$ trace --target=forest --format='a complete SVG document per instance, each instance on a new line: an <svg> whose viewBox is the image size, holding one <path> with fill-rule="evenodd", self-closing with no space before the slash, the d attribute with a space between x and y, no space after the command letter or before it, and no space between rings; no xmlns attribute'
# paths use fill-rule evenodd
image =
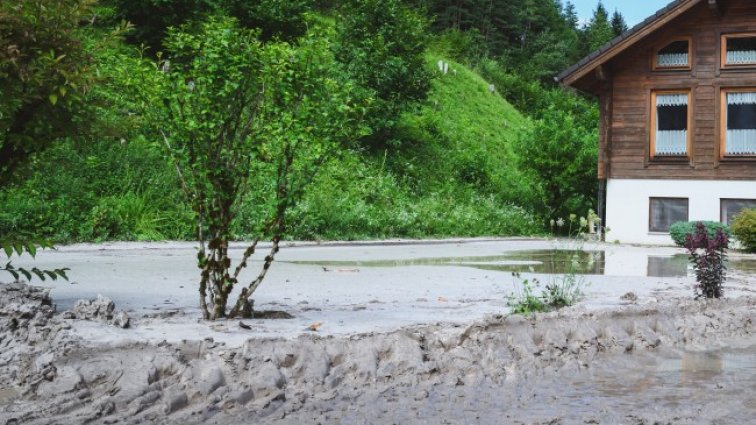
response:
<svg viewBox="0 0 756 425"><path fill-rule="evenodd" d="M273 233L285 239L308 240L533 235L547 233L550 220L585 215L595 206L598 113L595 100L556 86L554 75L627 29L622 14L609 12L599 1L590 22L579 22L574 5L554 0L30 0L0 3L0 239L42 238L59 243L117 240L192 240L208 229L218 229L230 239L254 239ZM207 214L214 222L196 221Z"/></svg>

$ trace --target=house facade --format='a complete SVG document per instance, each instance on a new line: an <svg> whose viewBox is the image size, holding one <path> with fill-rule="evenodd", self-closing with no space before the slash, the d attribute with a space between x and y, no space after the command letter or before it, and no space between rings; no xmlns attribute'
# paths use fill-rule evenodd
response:
<svg viewBox="0 0 756 425"><path fill-rule="evenodd" d="M557 79L561 84L598 97L601 111L598 170L599 188L599 212L608 231L605 240L649 244L670 244L669 226L676 221L707 220L729 223L734 215L745 208L756 208L756 0L677 0L559 75Z"/></svg>

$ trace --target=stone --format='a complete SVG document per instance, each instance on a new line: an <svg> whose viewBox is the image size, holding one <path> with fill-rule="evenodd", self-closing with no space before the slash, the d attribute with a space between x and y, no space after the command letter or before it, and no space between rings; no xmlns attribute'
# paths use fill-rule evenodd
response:
<svg viewBox="0 0 756 425"><path fill-rule="evenodd" d="M108 321L112 319L115 306L114 302L109 298L99 295L95 299L87 300L82 299L77 301L72 311L78 319L102 321Z"/></svg>
<svg viewBox="0 0 756 425"><path fill-rule="evenodd" d="M130 327L130 319L126 312L120 311L114 315L112 321L111 319L111 324L117 327L125 329Z"/></svg>

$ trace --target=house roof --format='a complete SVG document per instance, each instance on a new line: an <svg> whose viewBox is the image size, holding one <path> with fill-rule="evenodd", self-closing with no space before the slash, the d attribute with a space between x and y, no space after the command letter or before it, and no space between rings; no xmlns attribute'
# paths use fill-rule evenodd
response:
<svg viewBox="0 0 756 425"><path fill-rule="evenodd" d="M567 86L571 86L601 65L605 63L646 37L692 7L704 0L674 0L656 13L588 55L555 77L556 81ZM716 5L716 0L707 0L711 4Z"/></svg>

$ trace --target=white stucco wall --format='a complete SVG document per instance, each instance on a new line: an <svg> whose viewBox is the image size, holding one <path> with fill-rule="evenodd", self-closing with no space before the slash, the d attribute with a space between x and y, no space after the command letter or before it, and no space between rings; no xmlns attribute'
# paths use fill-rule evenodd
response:
<svg viewBox="0 0 756 425"><path fill-rule="evenodd" d="M606 224L610 229L605 238L610 242L617 240L624 243L634 243L664 245L673 245L669 234L649 232L649 197L660 197L689 198L689 220L720 220L720 199L756 199L756 181L696 180L651 180L611 179L607 181Z"/></svg>

